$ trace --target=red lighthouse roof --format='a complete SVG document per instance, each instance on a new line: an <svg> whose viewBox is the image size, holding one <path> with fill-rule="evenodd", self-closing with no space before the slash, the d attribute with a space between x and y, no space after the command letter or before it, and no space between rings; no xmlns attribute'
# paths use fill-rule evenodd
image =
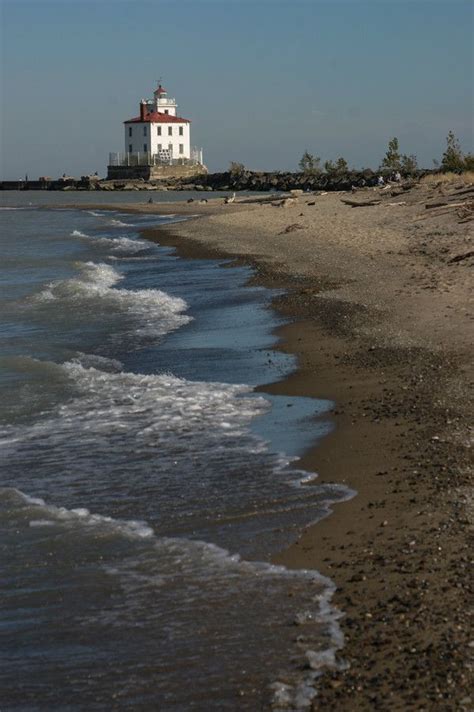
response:
<svg viewBox="0 0 474 712"><path fill-rule="evenodd" d="M154 93L155 94L160 95L167 94L167 92L165 88L164 88L160 83Z"/></svg>
<svg viewBox="0 0 474 712"><path fill-rule="evenodd" d="M124 123L190 123L190 120L180 117L158 112L150 112L145 114L143 118L140 116L133 118L123 122Z"/></svg>

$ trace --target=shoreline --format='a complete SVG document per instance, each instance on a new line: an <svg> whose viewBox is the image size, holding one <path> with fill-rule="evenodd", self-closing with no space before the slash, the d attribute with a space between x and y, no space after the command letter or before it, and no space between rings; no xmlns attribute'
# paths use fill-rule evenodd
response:
<svg viewBox="0 0 474 712"><path fill-rule="evenodd" d="M298 355L298 370L283 381L261 386L258 391L329 398L337 403L332 414L337 428L301 458L300 467L319 473L318 482L339 482L358 490L353 499L335 506L332 514L306 530L297 542L273 559L290 568L314 568L331 578L337 587L334 603L346 614L341 623L347 641L340 654L349 664L347 671L327 672L321 679L313 709L469 709L469 700L467 580L468 553L466 535L468 524L468 457L464 443L468 413L462 392L456 400L456 386L466 382L467 343L450 341L452 322L445 331L441 349L423 332L417 342L410 322L400 334L400 316L407 321L407 305L418 301L410 285L401 299L401 310L389 320L376 283L367 295L367 263L386 275L387 264L401 285L407 265L376 252L381 240L391 248L404 247L402 231L384 224L386 215L377 215L377 242L354 247L345 237L319 251L317 263L311 260L314 245L321 246L318 215L311 225L301 227L311 240L290 245L293 255L277 242L281 225L305 223L308 197L302 195L294 207L259 221L262 211L272 210L271 206L232 206L194 205L112 206L125 212L200 214L199 220L142 230L146 237L176 247L180 255L199 257L235 258L254 265L257 283L285 287L285 296L274 299L273 306L293 322L276 330L281 341L275 348ZM338 210L344 226L353 232L361 229L359 218L331 199L333 203L321 220L327 230L340 228ZM409 264L426 271L426 264L410 253ZM342 254L351 266L350 276L337 260ZM285 241L301 235L298 230Z"/></svg>

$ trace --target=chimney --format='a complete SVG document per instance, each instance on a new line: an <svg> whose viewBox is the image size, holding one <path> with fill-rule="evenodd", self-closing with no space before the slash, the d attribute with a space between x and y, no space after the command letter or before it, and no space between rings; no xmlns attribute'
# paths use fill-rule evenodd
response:
<svg viewBox="0 0 474 712"><path fill-rule="evenodd" d="M147 114L146 108L146 104L145 100L141 100L140 105L140 120L143 121L145 120L146 112Z"/></svg>

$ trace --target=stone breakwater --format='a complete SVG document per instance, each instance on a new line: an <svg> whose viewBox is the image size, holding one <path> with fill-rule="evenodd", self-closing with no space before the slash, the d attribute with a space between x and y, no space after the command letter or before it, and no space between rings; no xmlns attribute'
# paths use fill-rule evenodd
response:
<svg viewBox="0 0 474 712"><path fill-rule="evenodd" d="M69 177L56 180L46 179L35 181L0 181L0 190L51 190L72 191L76 190L95 191L136 190L194 190L203 191L224 190L247 191L287 191L295 189L328 191L349 190L353 187L372 186L376 184L379 173L368 169L361 171L350 171L342 173L321 173L315 174L287 172L259 172L247 170L205 174L183 177L172 177L147 181L143 179L125 180L102 180L95 176ZM414 178L420 178L435 171L426 170L417 172Z"/></svg>

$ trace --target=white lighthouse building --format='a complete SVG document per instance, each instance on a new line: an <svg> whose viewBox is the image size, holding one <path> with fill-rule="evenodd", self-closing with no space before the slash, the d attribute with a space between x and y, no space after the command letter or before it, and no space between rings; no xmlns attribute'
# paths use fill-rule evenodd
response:
<svg viewBox="0 0 474 712"><path fill-rule="evenodd" d="M124 121L124 153L110 153L109 166L109 178L134 177L143 177L147 179L155 177L190 174L190 171L179 170L180 166L194 167L194 173L206 171L202 158L202 149L191 148L190 133L191 120L178 116L176 99L169 97L160 81L153 94L153 99L141 99L139 106L139 115ZM151 170L118 170L116 169L149 169ZM170 167L175 168L171 172Z"/></svg>

